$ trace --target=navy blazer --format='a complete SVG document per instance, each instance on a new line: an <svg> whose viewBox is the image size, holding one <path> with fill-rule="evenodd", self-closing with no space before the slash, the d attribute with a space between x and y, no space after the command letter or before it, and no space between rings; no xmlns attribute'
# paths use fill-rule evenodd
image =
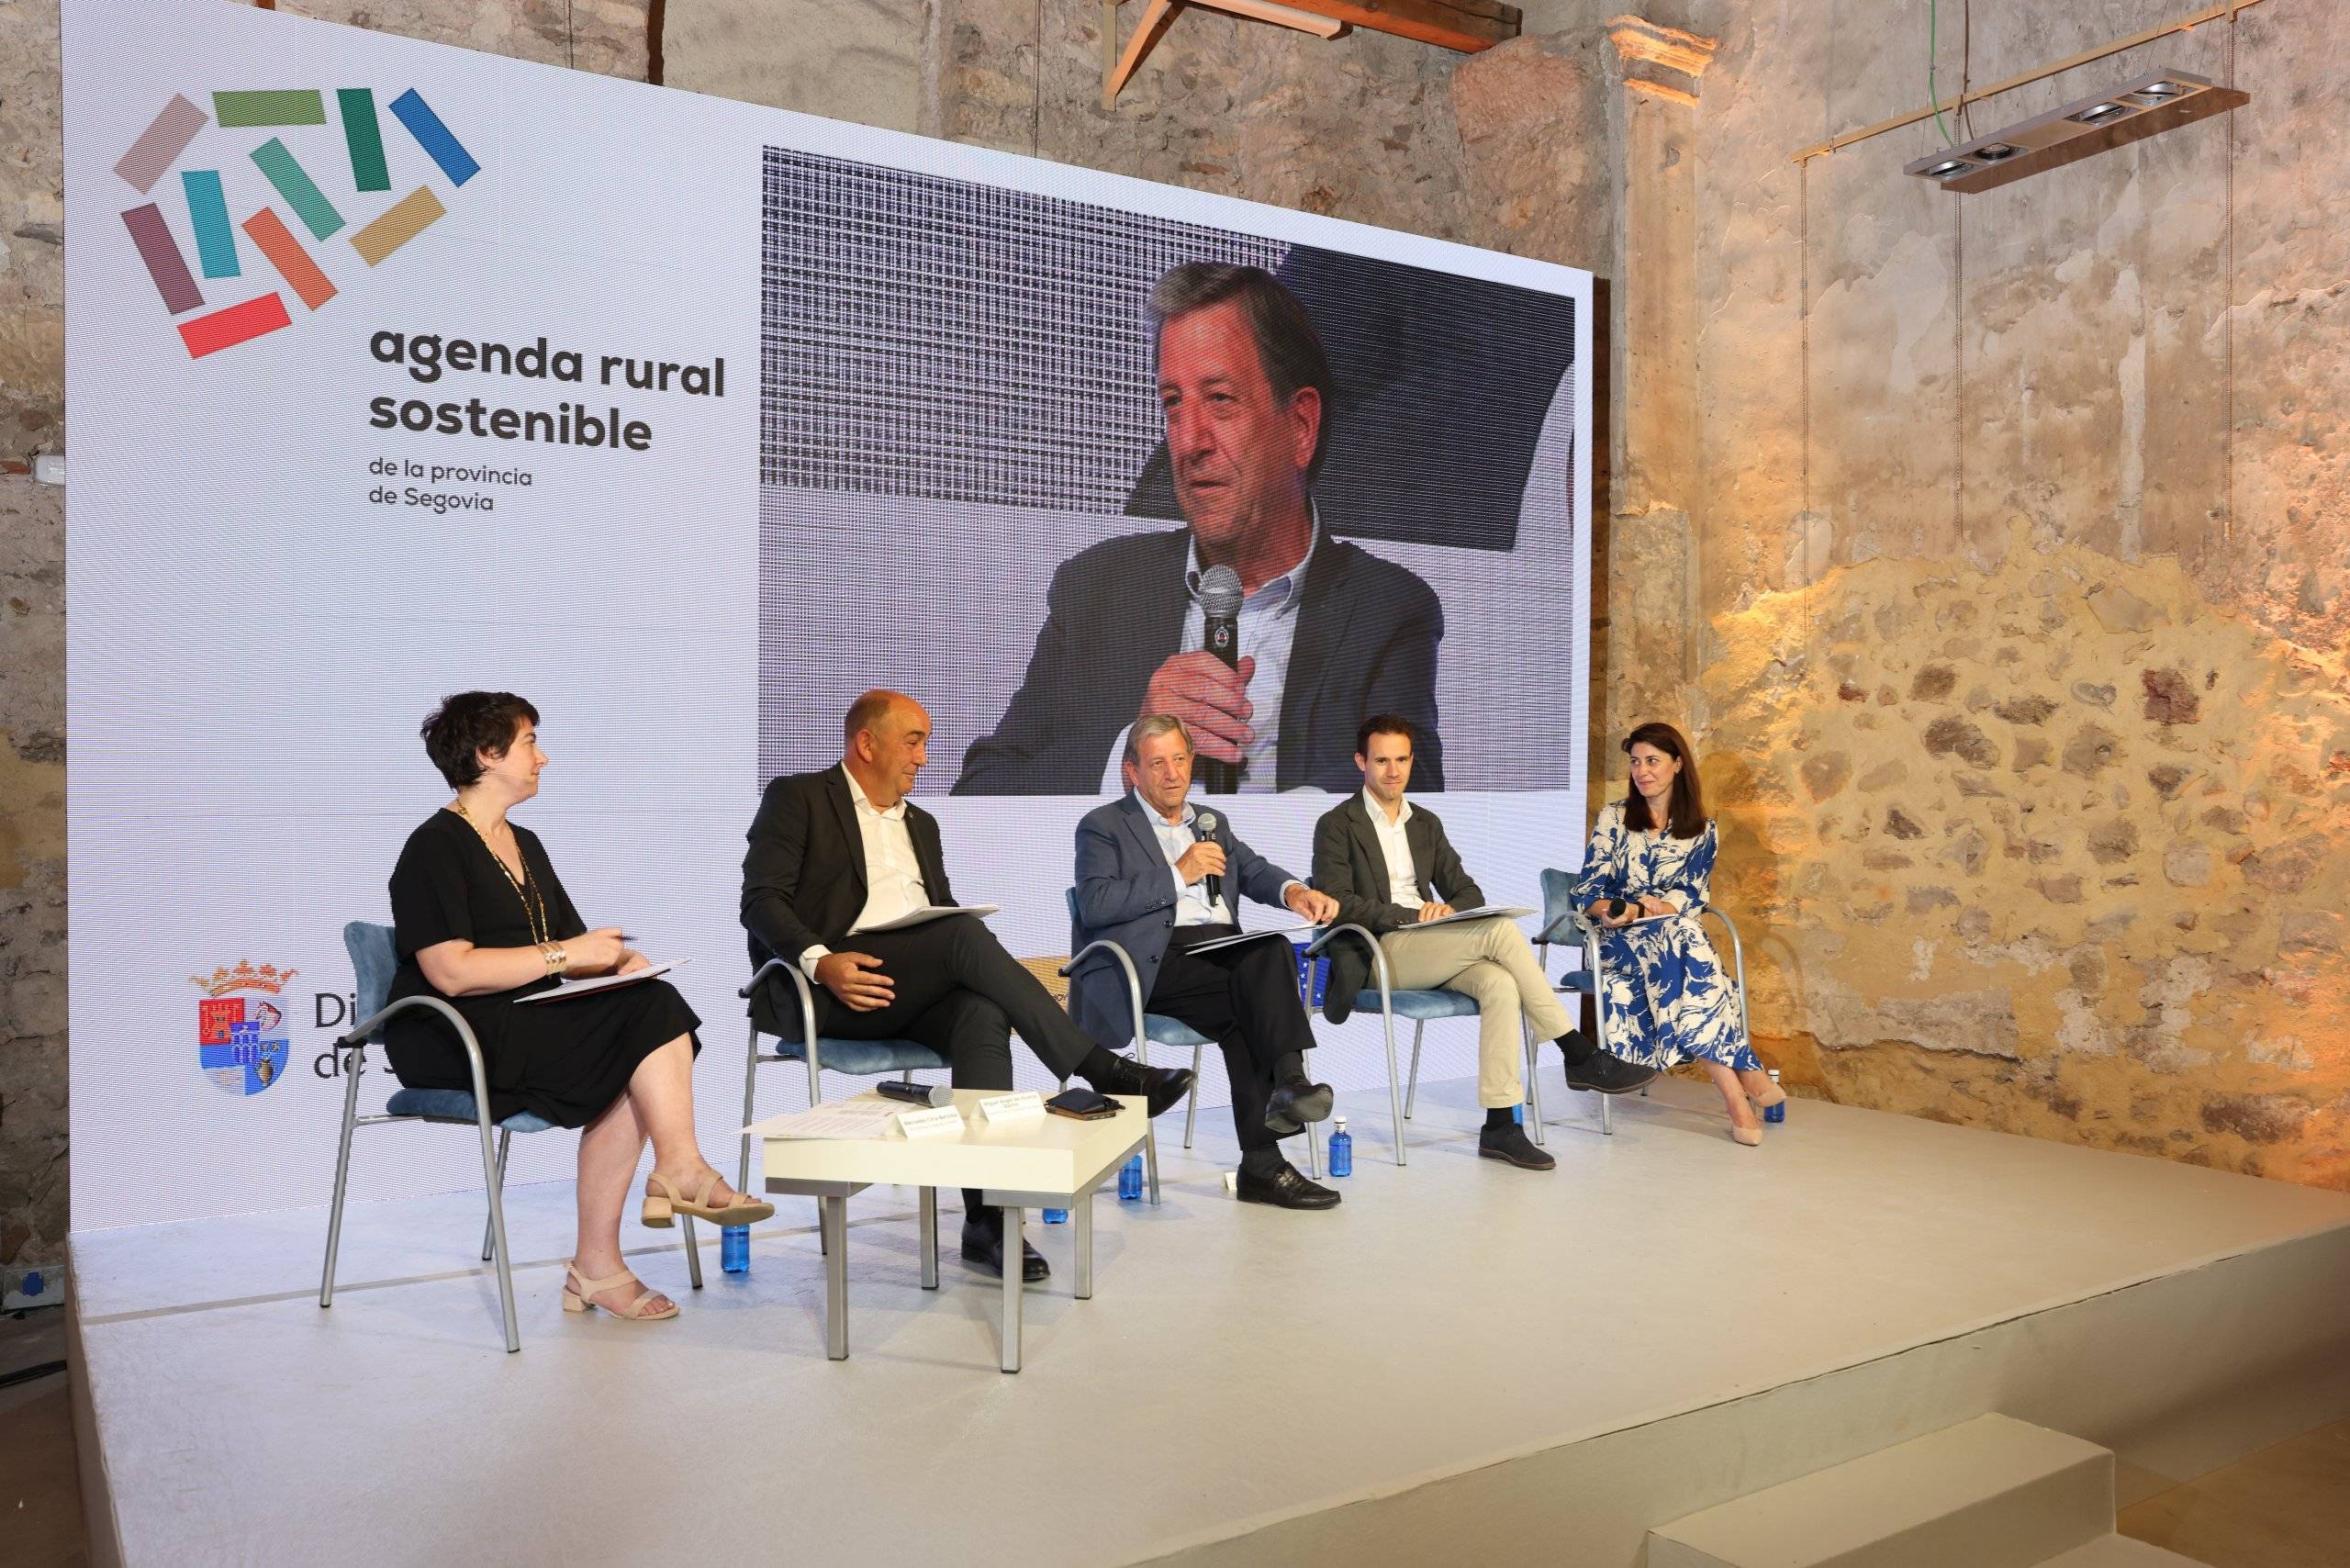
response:
<svg viewBox="0 0 2350 1568"><path fill-rule="evenodd" d="M1075 835L1076 915L1072 934L1073 952L1103 938L1119 944L1134 963L1147 1004L1172 935L1178 897L1170 866L1150 823L1147 810L1131 791L1117 801L1092 810L1081 820ZM1111 955L1095 954L1071 974L1071 1009L1080 1029L1114 1050L1133 1041L1134 1019L1123 973ZM1259 856L1233 834L1228 814L1211 802L1194 800L1194 808L1216 812L1215 831L1202 835L1225 849L1223 898L1237 918L1241 896L1279 907L1283 888L1297 878Z"/></svg>
<svg viewBox="0 0 2350 1568"><path fill-rule="evenodd" d="M1047 594L1047 610L1023 681L994 732L970 745L953 793L998 795L1098 794L1117 737L1136 720L1152 673L1179 649L1189 600L1182 585L1191 532L1182 528L1104 541L1078 554L1057 569ZM1434 680L1444 615L1433 590L1413 572L1324 533L1307 566L1279 719L1276 789L1313 786L1338 793L1360 788L1352 759L1357 727L1376 712L1397 713L1416 727L1416 789L1444 788Z"/></svg>

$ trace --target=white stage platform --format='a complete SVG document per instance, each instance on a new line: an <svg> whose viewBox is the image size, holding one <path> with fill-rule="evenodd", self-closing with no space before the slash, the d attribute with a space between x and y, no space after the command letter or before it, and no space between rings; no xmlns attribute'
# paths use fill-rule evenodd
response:
<svg viewBox="0 0 2350 1568"><path fill-rule="evenodd" d="M1525 1173L1475 1159L1472 1084L1424 1084L1412 1165L1394 1167L1371 1095L1355 1095L1356 1170L1338 1212L1301 1215L1236 1204L1223 1192L1226 1114L1203 1110L1200 1148L1180 1152L1180 1113L1164 1121L1165 1206L1100 1203L1095 1299L1073 1301L1070 1232L1031 1224L1057 1274L1027 1297L1026 1371L996 1370L998 1286L956 1260L948 1215L941 1291L919 1290L911 1192L877 1189L851 1203L851 1360L827 1362L813 1205L795 1199L755 1235L752 1273L725 1276L706 1237L706 1290L690 1294L672 1233L627 1230L640 1272L686 1303L678 1321L640 1326L557 1311L571 1210L567 1185L515 1188L508 1199L524 1350L504 1354L476 1193L352 1208L335 1306L317 1306L323 1207L73 1236L70 1249L85 1500L97 1562L1023 1563L1639 1564L1648 1527L1992 1410L2099 1442L2121 1456L2123 1503L2350 1411L2350 1196L1802 1101L1760 1150L1731 1144L1712 1092L1677 1081L1619 1105L1615 1138L1572 1116L1551 1125L1556 1173ZM453 1181L476 1156L464 1135L443 1133Z"/></svg>

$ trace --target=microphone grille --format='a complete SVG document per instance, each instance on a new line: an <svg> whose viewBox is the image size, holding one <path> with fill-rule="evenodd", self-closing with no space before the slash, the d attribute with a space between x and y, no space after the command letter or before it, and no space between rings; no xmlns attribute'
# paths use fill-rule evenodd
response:
<svg viewBox="0 0 2350 1568"><path fill-rule="evenodd" d="M1219 824L1217 815L1212 812L1202 812L1197 813L1195 823L1200 834L1203 835L1214 834Z"/></svg>
<svg viewBox="0 0 2350 1568"><path fill-rule="evenodd" d="M1219 619L1235 617L1239 613L1245 597L1241 580L1237 571L1228 566L1217 565L1207 568L1200 577L1197 592L1205 615Z"/></svg>

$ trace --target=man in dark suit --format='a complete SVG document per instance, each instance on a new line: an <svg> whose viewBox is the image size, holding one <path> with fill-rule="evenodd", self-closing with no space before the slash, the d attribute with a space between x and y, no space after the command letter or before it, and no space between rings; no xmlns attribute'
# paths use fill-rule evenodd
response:
<svg viewBox="0 0 2350 1568"><path fill-rule="evenodd" d="M1411 571L1327 535L1311 493L1326 445L1332 382L1321 339L1297 299L1267 272L1252 267L1189 263L1163 275L1151 294L1169 460L1185 529L1104 541L1061 565L1047 592L1047 613L1021 685L995 732L968 749L957 793L1091 794L1116 789L1127 733L1140 714L1166 712L1184 720L1204 763L1230 768L1239 790L1352 789L1341 749L1363 711L1395 711L1410 716L1425 736L1424 787L1443 788L1434 684L1443 614L1432 590ZM1202 578L1218 566L1237 576L1237 663L1206 650Z"/></svg>
<svg viewBox="0 0 2350 1568"><path fill-rule="evenodd" d="M799 966L815 986L818 1034L850 1039L909 1038L947 1058L956 1087L1008 1091L1013 1085L1008 1034L1015 1029L1057 1078L1082 1077L1102 1092L1144 1099L1154 1117L1181 1099L1192 1074L1143 1067L1102 1047L1072 1021L975 915L946 916L888 933L867 929L922 908L953 905L935 819L906 799L925 759L930 718L917 702L896 692L870 691L860 697L845 717L844 762L816 773L778 778L767 786L749 834L740 911L755 970L773 958ZM967 1188L963 1257L1002 1270L1002 1215ZM761 1030L796 1040L801 1025L783 980L772 975L753 995L753 1016ZM1028 1280L1046 1278L1046 1261L1030 1248L1023 1264Z"/></svg>
<svg viewBox="0 0 2350 1568"><path fill-rule="evenodd" d="M1341 922L1360 924L1378 935L1395 989L1451 989L1475 997L1480 1008L1479 1099L1486 1113L1479 1154L1527 1169L1550 1170L1556 1161L1529 1140L1512 1114L1524 1099L1518 1029L1521 1015L1538 1037L1557 1040L1564 1053L1570 1088L1617 1093L1637 1088L1655 1074L1591 1047L1570 1019L1516 923L1498 915L1415 932L1416 925L1484 904L1484 896L1458 857L1436 814L1404 800L1414 762L1412 728L1401 716L1382 713L1360 725L1354 760L1364 787L1317 821L1313 860L1315 883L1337 901ZM1370 958L1359 942L1334 946L1324 1011L1334 1024L1347 1019L1370 974Z"/></svg>
<svg viewBox="0 0 2350 1568"><path fill-rule="evenodd" d="M1129 741L1133 791L1086 814L1076 833L1077 947L1107 938L1124 948L1136 968L1147 1011L1173 1017L1217 1043L1226 1061L1241 1150L1237 1193L1242 1201L1300 1209L1332 1208L1340 1195L1306 1179L1281 1155L1280 1140L1330 1114L1333 1091L1304 1078L1302 1055L1314 1042L1299 992L1294 949L1276 935L1203 953L1198 946L1239 933L1235 909L1243 895L1318 924L1334 916L1336 902L1255 854L1220 813L1189 802L1193 762L1191 740L1181 719L1156 713L1138 720ZM1132 1036L1134 1017L1124 969L1103 952L1072 973L1072 1008L1080 1025L1103 1040L1122 1043Z"/></svg>

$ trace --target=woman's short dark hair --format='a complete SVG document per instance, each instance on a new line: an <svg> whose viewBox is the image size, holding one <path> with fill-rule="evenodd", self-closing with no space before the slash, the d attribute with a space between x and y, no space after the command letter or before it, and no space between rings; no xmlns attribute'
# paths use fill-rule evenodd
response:
<svg viewBox="0 0 2350 1568"><path fill-rule="evenodd" d="M1649 722L1637 726L1621 745L1628 756L1634 745L1645 744L1680 761L1669 806L1671 834L1679 840L1697 836L1705 828L1707 820L1696 767L1690 744L1673 725L1661 722ZM1626 827L1644 832L1652 828L1647 800L1637 788L1630 788L1626 803Z"/></svg>
<svg viewBox="0 0 2350 1568"><path fill-rule="evenodd" d="M453 788L462 789L476 783L483 774L477 753L501 757L515 740L523 722L537 725L540 714L529 701L510 692L467 691L447 696L437 709L423 721L420 732L431 760Z"/></svg>

